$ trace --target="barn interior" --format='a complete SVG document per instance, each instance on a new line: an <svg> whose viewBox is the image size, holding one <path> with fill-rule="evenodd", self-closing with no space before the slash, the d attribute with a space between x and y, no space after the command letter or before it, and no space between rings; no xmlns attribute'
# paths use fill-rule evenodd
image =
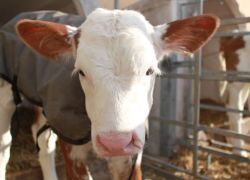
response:
<svg viewBox="0 0 250 180"><path fill-rule="evenodd" d="M248 10L250 2L243 0L113 0L89 0L45 0L41 1L29 0L22 1L14 0L0 1L0 27L21 12L44 10L54 10L83 16L96 5L109 9L131 9L141 12L154 26L175 20L202 14L214 14L221 18L221 26L213 38L198 52L192 57L175 54L164 58L160 66L165 73L157 77L154 92L154 103L149 118L149 139L145 148L142 164L143 172L143 179L159 180L166 179L250 179L250 137L247 132L239 133L230 129L227 112L242 113L244 118L245 127L249 127L246 131L250 130L249 108L247 104L244 110L226 108L228 93L223 87L229 82L235 82L248 83L250 74L246 72L226 72L225 64L219 60L220 52L219 42L221 37L230 36L246 36L250 34L249 29L250 14ZM34 113L31 106L25 102L18 107L12 122L13 144L11 150L11 157L8 167L7 179L12 180L23 179L27 180L42 179L42 175L37 158L36 147L32 139L30 127ZM93 156L88 159L94 164L90 167L95 173L95 179L111 179L104 173L108 170L105 163ZM229 142L232 137L243 138L246 142L244 149L247 153L246 157L233 153L234 148ZM66 179L63 158L58 147L56 162L59 179Z"/></svg>

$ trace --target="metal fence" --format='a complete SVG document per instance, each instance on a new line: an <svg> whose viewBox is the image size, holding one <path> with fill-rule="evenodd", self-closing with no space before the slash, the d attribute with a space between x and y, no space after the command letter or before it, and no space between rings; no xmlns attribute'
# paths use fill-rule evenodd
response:
<svg viewBox="0 0 250 180"><path fill-rule="evenodd" d="M189 61L189 65L192 69L191 73L180 73L172 72L165 75L161 78L180 79L184 79L192 81L192 100L189 104L190 106L189 111L192 111L192 121L183 122L171 119L167 119L163 117L151 117L150 121L158 121L166 125L182 127L189 131L187 138L183 144L187 147L192 150L193 154L192 164L192 169L188 170L182 167L172 164L160 157L145 155L144 156L145 165L159 172L164 174L171 179L181 179L180 177L174 176L172 172L181 172L191 176L192 177L200 179L210 179L207 177L199 174L198 167L198 152L204 152L208 153L207 160L208 164L212 155L216 155L250 164L250 159L234 154L225 148L236 149L242 150L240 148L234 147L230 144L211 139L206 146L200 144L198 137L198 133L201 131L212 134L222 135L226 137L232 137L242 139L246 141L250 141L250 136L245 134L240 134L230 130L211 127L199 123L200 117L200 110L203 109L225 112L241 113L245 115L250 115L250 111L227 108L222 106L207 104L200 104L200 85L201 81L225 81L250 82L250 72L235 72L231 71L223 72L215 72L202 70L201 66L202 56L201 50L195 57L195 58ZM222 20L222 25L230 25L250 22L250 17L238 18ZM215 37L230 36L239 36L250 35L250 32L243 31L239 32L221 32L216 34ZM202 15L203 9L203 0L196 1L191 3L180 4L181 8L188 5L197 6ZM177 68L187 64L185 62L175 62L171 64ZM244 149L245 151L250 152L250 150Z"/></svg>

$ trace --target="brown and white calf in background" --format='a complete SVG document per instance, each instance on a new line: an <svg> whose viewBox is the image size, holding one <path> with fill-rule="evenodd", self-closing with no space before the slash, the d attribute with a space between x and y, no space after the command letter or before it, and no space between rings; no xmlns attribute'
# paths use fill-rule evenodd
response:
<svg viewBox="0 0 250 180"><path fill-rule="evenodd" d="M226 70L228 71L249 72L250 68L249 54L250 50L250 36L236 36L234 37L222 37L220 40L220 60L225 63ZM250 90L250 84L243 82L229 82L225 84L224 90L228 89L228 98L227 107L235 109L244 110L244 107L248 99ZM243 119L243 113L238 113L228 112L230 128L238 133L247 134L250 129L248 121ZM243 148L245 144L243 140L231 138L231 142L234 147ZM247 156L247 152L242 150L234 150L234 152L243 156ZM248 102L248 109L250 105Z"/></svg>
<svg viewBox="0 0 250 180"><path fill-rule="evenodd" d="M131 167L132 155L142 152L145 141L145 126L153 101L152 95L154 86L155 76L159 71L157 65L162 56L173 51L177 52L192 53L205 44L215 32L219 24L218 18L211 15L206 15L194 17L154 27L138 12L126 10L115 10L111 11L102 9L97 9L87 17L86 21L79 27L74 27L56 23L50 22L30 20L22 20L17 24L16 29L19 35L27 45L44 56L53 61L58 61L65 56L75 56L75 72L79 77L82 88L86 97L85 101L87 112L91 122L92 144L94 150L99 157L106 158L111 161L111 171L114 179L128 179ZM0 128L0 178L5 179L5 167L8 161L9 155L9 145L11 142L11 137L9 131L9 121L13 113L15 108L9 83L4 82L0 89L0 97L6 97L0 99L1 106L0 111L1 115ZM84 150L79 150L80 146L74 146L69 149L63 149L67 155L68 153L69 161L66 160L66 166L75 161L84 161ZM39 143L40 148L46 150L40 157L40 161L50 163L51 158L48 158L54 149L53 144L50 152L47 148L49 136L44 136L42 141L47 143ZM48 171L51 171L51 166L44 171L44 179L56 179L55 175L48 177ZM81 178L85 178L86 174L82 173ZM134 177L139 180L142 177ZM88 148L81 145L81 148Z"/></svg>

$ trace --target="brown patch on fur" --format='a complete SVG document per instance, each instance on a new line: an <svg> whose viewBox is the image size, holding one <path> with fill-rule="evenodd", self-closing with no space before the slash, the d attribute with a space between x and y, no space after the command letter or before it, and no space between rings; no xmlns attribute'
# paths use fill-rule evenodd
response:
<svg viewBox="0 0 250 180"><path fill-rule="evenodd" d="M85 177L86 179L88 172L87 174L87 169L85 165L81 161L73 160L69 157L70 152L72 147L71 145L66 143L60 139L59 140L59 144L61 148L64 157L65 165L66 175L68 180L84 180Z"/></svg>
<svg viewBox="0 0 250 180"><path fill-rule="evenodd" d="M237 70L236 68L239 62L239 58L237 53L235 52L238 50L245 47L245 41L244 41L242 36L237 36L239 37L222 37L220 40L220 51L226 62L226 70Z"/></svg>
<svg viewBox="0 0 250 180"><path fill-rule="evenodd" d="M42 112L40 112L38 107L34 107L33 110L33 119L32 117L33 121L32 124L37 124L38 122L38 118L40 117L40 113Z"/></svg>
<svg viewBox="0 0 250 180"><path fill-rule="evenodd" d="M165 42L166 46L166 49L168 49L176 51L183 51L187 53L192 53L194 52L202 46L209 40L219 27L220 21L218 17L211 15L200 15L202 16L198 16L179 20L169 23L165 33L162 37L162 38Z"/></svg>
<svg viewBox="0 0 250 180"><path fill-rule="evenodd" d="M67 29L65 25L58 23L44 21L34 20L22 20L18 22L16 26L16 30L20 37L30 46L43 55L49 58L56 58L61 54L63 54L71 52L72 50L71 44L69 42Z"/></svg>
<svg viewBox="0 0 250 180"><path fill-rule="evenodd" d="M134 175L132 179L135 180L142 180L142 174L141 167L139 166L135 166L134 173Z"/></svg>

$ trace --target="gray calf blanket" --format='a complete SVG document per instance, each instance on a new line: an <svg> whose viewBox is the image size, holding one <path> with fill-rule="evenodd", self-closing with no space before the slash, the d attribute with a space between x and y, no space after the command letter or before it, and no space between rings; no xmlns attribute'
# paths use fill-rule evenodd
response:
<svg viewBox="0 0 250 180"><path fill-rule="evenodd" d="M41 106L48 121L49 126L65 141L75 144L83 144L90 133L91 124L85 108L85 97L79 81L78 75L71 76L74 68L74 59L51 61L39 55L29 48L20 40L15 31L15 25L18 20L23 19L32 19L52 21L74 26L78 26L86 19L83 17L66 14L54 11L40 11L38 12L34 12L22 13L0 28L0 73L1 77L7 80L26 98L37 105Z"/></svg>

